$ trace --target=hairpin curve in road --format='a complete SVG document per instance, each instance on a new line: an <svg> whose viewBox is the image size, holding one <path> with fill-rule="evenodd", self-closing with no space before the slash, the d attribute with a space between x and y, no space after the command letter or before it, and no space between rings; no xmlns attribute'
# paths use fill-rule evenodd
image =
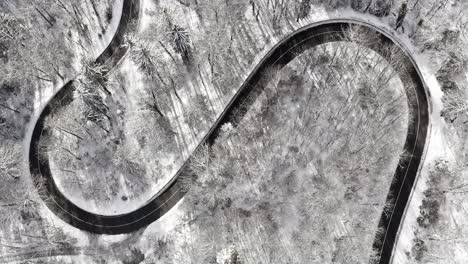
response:
<svg viewBox="0 0 468 264"><path fill-rule="evenodd" d="M354 19L334 19L310 24L295 31L284 38L265 55L248 77L194 151L195 154L204 144L213 145L223 124L230 123L236 125L239 119L239 113L245 113L255 98L262 90L266 81L265 74L273 69L277 70L282 68L299 54L315 46L329 42L342 41L345 31L352 26L369 29L378 36L380 42L398 46L404 61L403 68L397 70L407 93L408 103L411 118L404 147L411 154L409 159L400 160L400 164L396 169L387 200L394 200L392 214L382 213L379 226L385 229L384 237L376 237L373 247L379 252L379 264L390 263L400 224L423 158L430 125L429 115L430 111L430 95L423 80L420 71L408 49L392 34L368 22ZM44 121L47 116L58 109L59 105L71 101L72 81L66 84L49 102L40 114L32 133L29 152L30 171L33 179L45 179L46 192L40 193L49 209L67 223L82 230L100 234L119 234L133 232L148 225L168 212L186 193L180 181L181 177L190 176L190 158L188 158L167 185L142 206L132 212L116 215L102 215L89 212L77 206L62 194L55 183L50 169L48 159L40 155L39 143L42 137L49 133L44 126ZM117 65L128 49L123 46L124 36L128 31L130 23L138 19L140 11L140 0L124 0L122 17L116 34L107 48L96 60L97 64L105 65L110 69ZM380 46L369 44L368 47L381 54Z"/></svg>

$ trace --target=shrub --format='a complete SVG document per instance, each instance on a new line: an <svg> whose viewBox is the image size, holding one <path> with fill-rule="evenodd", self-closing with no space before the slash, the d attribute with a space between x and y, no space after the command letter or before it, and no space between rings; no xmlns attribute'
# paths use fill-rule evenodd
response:
<svg viewBox="0 0 468 264"><path fill-rule="evenodd" d="M443 160L438 160L434 164L429 176L428 189L423 193L424 197L422 203L420 207L420 215L417 219L418 225L423 228L427 228L437 223L439 219L440 202L443 198L443 193L440 188L441 181L443 177L447 177L450 173L447 162Z"/></svg>
<svg viewBox="0 0 468 264"><path fill-rule="evenodd" d="M191 52L191 42L189 33L183 28L179 26L175 25L174 24L172 28L169 33L169 34L171 38L171 42L172 46L177 53L181 54L184 60L190 60L192 55Z"/></svg>
<svg viewBox="0 0 468 264"><path fill-rule="evenodd" d="M362 0L351 0L350 5L353 10L357 11L361 11L363 9L364 5Z"/></svg>
<svg viewBox="0 0 468 264"><path fill-rule="evenodd" d="M297 13L297 17L296 21L298 21L306 17L309 13L311 9L311 0L302 0L299 4L298 2Z"/></svg>
<svg viewBox="0 0 468 264"><path fill-rule="evenodd" d="M108 7L105 12L105 16L108 23L110 23L111 19L112 21L113 15L112 8L110 7Z"/></svg>
<svg viewBox="0 0 468 264"><path fill-rule="evenodd" d="M442 42L445 44L449 44L454 43L458 41L460 35L460 31L456 30L445 29L442 33Z"/></svg>
<svg viewBox="0 0 468 264"><path fill-rule="evenodd" d="M375 16L380 17L384 17L389 15L393 4L393 1L389 0L375 0L370 6L369 13Z"/></svg>
<svg viewBox="0 0 468 264"><path fill-rule="evenodd" d="M452 80L457 74L462 73L466 63L465 60L458 55L454 52L450 52L448 58L445 62L439 69L436 74L437 81L439 82L443 91L459 89L458 88L457 84Z"/></svg>
<svg viewBox="0 0 468 264"><path fill-rule="evenodd" d="M436 78L440 85L443 91L453 90L457 90L458 89L458 85L454 81L450 80L448 75L437 75L437 77Z"/></svg>
<svg viewBox="0 0 468 264"><path fill-rule="evenodd" d="M418 224L420 227L427 228L432 225L438 222L439 218L439 211L440 205L438 201L439 200L427 199L426 198L422 201L422 205L418 208L420 208L420 215L417 219ZM427 190L424 194L426 195Z"/></svg>
<svg viewBox="0 0 468 264"><path fill-rule="evenodd" d="M458 55L454 52L450 52L448 58L445 62L442 67L438 69L437 75L445 75L447 76L454 75L461 72L463 69L465 63L463 59Z"/></svg>
<svg viewBox="0 0 468 264"><path fill-rule="evenodd" d="M360 106L363 109L374 109L378 106L377 97L377 93L373 90L371 85L367 82L362 82L358 90Z"/></svg>
<svg viewBox="0 0 468 264"><path fill-rule="evenodd" d="M417 261L421 261L425 253L426 252L428 251L427 246L426 246L424 241L418 238L414 238L413 241L412 254L415 260Z"/></svg>
<svg viewBox="0 0 468 264"><path fill-rule="evenodd" d="M131 253L130 255L125 257L122 261L123 264L137 264L141 263L145 260L145 256L139 249L135 248L133 249L131 249Z"/></svg>
<svg viewBox="0 0 468 264"><path fill-rule="evenodd" d="M451 90L447 90L442 98L443 105L444 107L442 111L441 110L441 115L446 121L453 122L460 114L468 112L468 105L466 93L463 91L466 89L457 89Z"/></svg>

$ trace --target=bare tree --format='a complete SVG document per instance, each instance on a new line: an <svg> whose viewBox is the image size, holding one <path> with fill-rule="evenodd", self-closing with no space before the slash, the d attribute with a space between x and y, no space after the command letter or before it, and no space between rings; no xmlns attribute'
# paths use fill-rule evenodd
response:
<svg viewBox="0 0 468 264"><path fill-rule="evenodd" d="M83 78L80 78L79 82L89 87L100 85L97 87L100 87L107 95L111 95L111 92L107 89L106 84L107 79L106 76L109 71L109 70L106 65L97 64L91 60L86 58L84 58L82 63L84 67L84 71Z"/></svg>
<svg viewBox="0 0 468 264"><path fill-rule="evenodd" d="M177 53L181 55L182 59L186 65L191 65L193 57L192 50L192 45L190 35L188 31L184 28L174 23L172 18L169 13L165 8L164 12L164 16L166 21L167 32L166 32L169 42L175 51Z"/></svg>
<svg viewBox="0 0 468 264"><path fill-rule="evenodd" d="M447 90L444 94L442 99L444 107L445 108L441 111L441 115L448 121L452 122L459 116L464 114L468 114L468 100L464 89L456 89L454 90Z"/></svg>
<svg viewBox="0 0 468 264"><path fill-rule="evenodd" d="M363 9L364 5L363 0L351 0L350 3L351 8L357 11L361 11Z"/></svg>
<svg viewBox="0 0 468 264"><path fill-rule="evenodd" d="M126 45L130 47L130 52L132 61L144 72L151 77L156 73L157 69L155 61L157 58L155 51L156 49L155 45L149 42L144 39L137 37L134 34L124 36L126 40Z"/></svg>
<svg viewBox="0 0 468 264"><path fill-rule="evenodd" d="M401 5L399 11L398 16L396 21L395 30L397 30L401 27L402 27L404 20L408 11L407 8L407 3L405 0ZM402 28L402 29L404 33L404 28Z"/></svg>
<svg viewBox="0 0 468 264"><path fill-rule="evenodd" d="M188 116L187 121L190 127L195 129L199 131L203 131L208 129L215 117L215 113L209 104L209 99L202 95L198 95L193 98L193 103L190 104L191 108L187 111ZM199 121L204 120L201 122Z"/></svg>
<svg viewBox="0 0 468 264"><path fill-rule="evenodd" d="M21 35L25 33L25 27L19 19L8 13L0 12L0 58L7 58L7 51L11 45L17 41Z"/></svg>
<svg viewBox="0 0 468 264"><path fill-rule="evenodd" d="M75 140L80 141L84 139L84 135L79 132L75 132L75 130L79 130L79 124L76 119L69 119L66 117L72 117L67 113L71 113L68 111L61 111L61 114L52 114L46 117L45 122L45 129L48 129L51 133L57 132L62 135L72 136ZM62 143L64 141L63 137L58 137ZM51 139L45 139L47 141ZM66 112L67 114L62 114Z"/></svg>
<svg viewBox="0 0 468 264"><path fill-rule="evenodd" d="M312 4L312 0L303 0L296 4L297 14L296 22L298 22L302 19L308 16L309 13L311 9Z"/></svg>
<svg viewBox="0 0 468 264"><path fill-rule="evenodd" d="M148 146L149 148L159 152L170 147L173 143L174 137L176 134L171 126L171 124L167 118L158 114L151 110L145 109L141 109L131 113L127 120L130 123L135 136L139 143L142 145Z"/></svg>
<svg viewBox="0 0 468 264"><path fill-rule="evenodd" d="M110 116L109 110L109 106L105 102L104 96L96 88L95 83L91 82L87 82L87 78L78 81L78 86L75 93L74 92L75 97L79 99L83 108L81 110L83 114L84 119L91 122L95 124L100 128L107 133L109 133L110 128L107 128L106 124L112 125L112 120Z"/></svg>
<svg viewBox="0 0 468 264"><path fill-rule="evenodd" d="M389 15L394 1L392 0L370 0L368 8L367 8L369 12L370 13L378 17L382 17L387 16Z"/></svg>
<svg viewBox="0 0 468 264"><path fill-rule="evenodd" d="M10 178L17 179L21 176L22 170L22 157L21 148L18 144L4 140L0 144L0 178L4 179Z"/></svg>
<svg viewBox="0 0 468 264"><path fill-rule="evenodd" d="M6 181L2 186L2 193L0 197L0 219L9 224L17 223L17 221L26 220L29 218L37 216L37 208L40 204L42 200L39 195L45 192L45 184L44 179L39 178L33 182L27 181L16 182Z"/></svg>

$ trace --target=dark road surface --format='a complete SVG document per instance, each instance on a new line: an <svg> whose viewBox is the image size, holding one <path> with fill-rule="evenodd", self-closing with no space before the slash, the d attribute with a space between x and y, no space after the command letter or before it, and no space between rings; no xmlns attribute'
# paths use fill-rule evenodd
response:
<svg viewBox="0 0 468 264"><path fill-rule="evenodd" d="M401 221L423 156L429 125L429 96L419 70L410 54L395 37L364 21L341 19L343 20L330 20L309 25L298 30L287 36L271 49L255 68L216 121L194 152L206 143L210 145L214 143L222 125L229 122L236 126L240 113L245 113L268 81L265 73L282 68L299 54L313 47L324 43L343 40L343 32L352 25L369 28L377 34L381 42L398 45L405 61L404 66L397 70L407 91L409 110L413 119L408 128L405 147L412 155L410 159L400 161L401 166L397 168L394 175L395 179L390 187L388 199L394 198L395 206L391 215L382 214L379 225L387 230L383 238L376 239L374 246L381 254L380 264L389 263ZM33 179L45 178L47 192L41 194L48 208L64 221L77 228L99 234L119 234L133 232L152 223L170 210L185 194L180 181L181 177L190 176L190 157L165 187L151 198L147 203L130 213L106 216L92 213L82 209L70 201L59 190L54 181L46 155L40 155L39 143L41 138L50 134L44 126L44 120L51 113L60 109L60 105L65 104L71 100L72 82L69 82L52 98L39 117L32 135L29 155L30 171ZM129 30L128 25L138 19L140 5L139 0L125 0L123 14L115 37L103 53L97 58L96 63L106 65L109 69L115 66L128 50L122 46L124 34ZM374 44L368 47L382 54L379 44Z"/></svg>

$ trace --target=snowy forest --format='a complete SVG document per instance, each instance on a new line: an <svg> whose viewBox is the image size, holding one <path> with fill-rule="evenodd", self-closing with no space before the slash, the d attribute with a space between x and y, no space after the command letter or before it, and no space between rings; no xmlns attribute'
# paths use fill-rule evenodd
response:
<svg viewBox="0 0 468 264"><path fill-rule="evenodd" d="M458 0L64 0L2 0L0 10L0 263L156 263L167 264L192 263L232 264L265 263L465 263L468 258L468 199L468 50L468 3Z"/></svg>

